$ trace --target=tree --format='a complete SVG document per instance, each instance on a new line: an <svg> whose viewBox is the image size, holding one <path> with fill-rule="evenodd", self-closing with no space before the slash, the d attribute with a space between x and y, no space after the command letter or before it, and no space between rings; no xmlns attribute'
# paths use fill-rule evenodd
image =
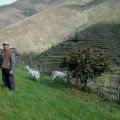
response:
<svg viewBox="0 0 120 120"><path fill-rule="evenodd" d="M80 83L80 87L84 90L85 90L87 83L88 79L90 78L94 78L101 75L103 73L110 68L110 65L111 61L110 56L103 52L94 52L93 49L89 48L81 48L83 49L78 49L70 51L68 55L64 57L64 59L62 65L62 66L67 68L68 71L74 71L72 72L76 73L76 80L77 78L80 82L78 83Z"/></svg>

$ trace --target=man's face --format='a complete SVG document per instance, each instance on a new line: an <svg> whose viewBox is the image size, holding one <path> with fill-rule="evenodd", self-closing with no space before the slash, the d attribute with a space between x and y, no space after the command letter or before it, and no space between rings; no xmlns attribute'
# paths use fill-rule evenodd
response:
<svg viewBox="0 0 120 120"><path fill-rule="evenodd" d="M3 44L3 48L4 50L8 50L9 49L9 45L7 44Z"/></svg>

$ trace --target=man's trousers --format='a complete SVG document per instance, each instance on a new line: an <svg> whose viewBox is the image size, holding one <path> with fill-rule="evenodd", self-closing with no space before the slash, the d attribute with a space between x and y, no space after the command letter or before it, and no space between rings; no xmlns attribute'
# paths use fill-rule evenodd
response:
<svg viewBox="0 0 120 120"><path fill-rule="evenodd" d="M15 88L14 78L13 74L10 74L8 69L2 69L2 79L5 87L8 87L10 90L14 90Z"/></svg>

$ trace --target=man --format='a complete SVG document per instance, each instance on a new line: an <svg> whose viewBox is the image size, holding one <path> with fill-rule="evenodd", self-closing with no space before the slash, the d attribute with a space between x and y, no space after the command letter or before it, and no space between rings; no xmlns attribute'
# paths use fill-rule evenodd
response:
<svg viewBox="0 0 120 120"><path fill-rule="evenodd" d="M13 75L15 62L16 60L15 55L13 51L10 47L9 42L5 41L7 42L3 42L3 50L1 52L1 57L0 61L2 70L2 79L5 87L7 87L11 90L15 90L14 76Z"/></svg>

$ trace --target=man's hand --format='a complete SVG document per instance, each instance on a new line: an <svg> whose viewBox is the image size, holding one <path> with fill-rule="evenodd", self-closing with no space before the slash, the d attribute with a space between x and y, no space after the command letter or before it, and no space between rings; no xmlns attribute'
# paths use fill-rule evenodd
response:
<svg viewBox="0 0 120 120"><path fill-rule="evenodd" d="M9 74L12 75L13 74L13 70L10 70Z"/></svg>

